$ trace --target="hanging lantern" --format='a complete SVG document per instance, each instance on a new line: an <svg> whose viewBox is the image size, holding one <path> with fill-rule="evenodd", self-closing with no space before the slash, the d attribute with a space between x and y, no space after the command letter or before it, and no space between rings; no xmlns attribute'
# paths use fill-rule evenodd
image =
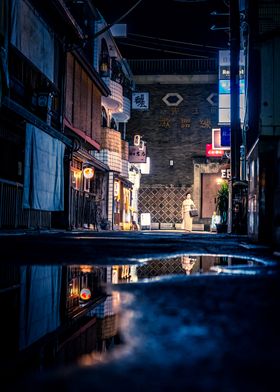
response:
<svg viewBox="0 0 280 392"><path fill-rule="evenodd" d="M86 179L90 179L94 177L94 168L92 167L85 167L83 170L83 174Z"/></svg>
<svg viewBox="0 0 280 392"><path fill-rule="evenodd" d="M80 292L80 298L85 301L89 300L91 297L91 291L87 288L83 288Z"/></svg>

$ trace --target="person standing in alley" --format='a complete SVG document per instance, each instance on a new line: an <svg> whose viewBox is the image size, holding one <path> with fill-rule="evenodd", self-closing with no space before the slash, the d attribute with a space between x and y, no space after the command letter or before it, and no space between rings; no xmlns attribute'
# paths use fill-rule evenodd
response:
<svg viewBox="0 0 280 392"><path fill-rule="evenodd" d="M192 199L191 198L191 194L189 193L187 193L186 198L183 202L182 205L182 220L183 218L182 225L182 229L183 229L188 232L191 232L192 230L192 222L193 218L191 217L189 212L190 210L195 208L195 205Z"/></svg>

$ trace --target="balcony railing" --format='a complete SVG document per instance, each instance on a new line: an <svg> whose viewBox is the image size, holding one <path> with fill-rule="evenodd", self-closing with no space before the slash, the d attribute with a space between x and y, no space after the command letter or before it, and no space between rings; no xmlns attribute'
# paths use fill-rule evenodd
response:
<svg viewBox="0 0 280 392"><path fill-rule="evenodd" d="M185 75L192 74L205 74L214 73L218 72L218 66L217 59L212 59L134 59L128 60L129 65L133 74L135 75L139 75L170 74L168 75L177 74Z"/></svg>

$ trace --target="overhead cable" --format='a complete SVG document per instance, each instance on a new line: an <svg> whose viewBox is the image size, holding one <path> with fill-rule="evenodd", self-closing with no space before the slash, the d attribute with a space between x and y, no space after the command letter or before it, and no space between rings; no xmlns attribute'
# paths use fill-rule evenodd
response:
<svg viewBox="0 0 280 392"><path fill-rule="evenodd" d="M153 48L141 45L134 44L130 44L125 42L119 42L119 44L129 46L141 48L149 50L159 51L165 53L180 54L178 55L194 57L199 58L197 57L204 58L210 58L209 56L205 56L196 54L185 53L174 51L162 49L157 48Z"/></svg>
<svg viewBox="0 0 280 392"><path fill-rule="evenodd" d="M161 38L148 36L139 34L132 33L128 33L128 35L132 36L136 36L145 38L152 39L159 41L163 41L182 44L184 45L195 46L197 46L212 49L219 49L219 50L223 49L223 48L215 46L200 44L188 42L181 41L168 39Z"/></svg>

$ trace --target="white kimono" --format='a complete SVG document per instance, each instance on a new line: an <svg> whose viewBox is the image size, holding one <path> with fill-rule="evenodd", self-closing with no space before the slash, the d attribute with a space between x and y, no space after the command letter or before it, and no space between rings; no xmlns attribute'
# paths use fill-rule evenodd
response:
<svg viewBox="0 0 280 392"><path fill-rule="evenodd" d="M190 216L189 212L191 209L191 207L195 208L195 205L192 199L185 199L182 204L182 218L183 220L182 225L182 229L186 230L187 231L192 231L192 222L193 218L191 217Z"/></svg>

